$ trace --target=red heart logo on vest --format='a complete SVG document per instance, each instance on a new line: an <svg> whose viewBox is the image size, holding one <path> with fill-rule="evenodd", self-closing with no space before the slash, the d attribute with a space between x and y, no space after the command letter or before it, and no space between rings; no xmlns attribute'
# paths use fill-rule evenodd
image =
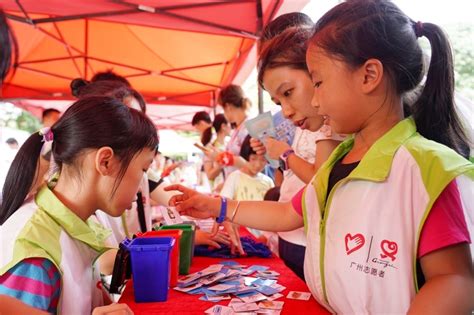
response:
<svg viewBox="0 0 474 315"><path fill-rule="evenodd" d="M346 251L347 255L348 255L357 250L361 248L365 243L365 239L363 235L361 234L355 234L353 237L352 235L348 233L345 237L345 243Z"/></svg>
<svg viewBox="0 0 474 315"><path fill-rule="evenodd" d="M381 243L381 249L383 253L384 254L380 254L381 258L387 258L387 257L391 258L392 262L393 261L397 258L395 256L398 251L398 246L396 242L392 242L387 240L383 240Z"/></svg>

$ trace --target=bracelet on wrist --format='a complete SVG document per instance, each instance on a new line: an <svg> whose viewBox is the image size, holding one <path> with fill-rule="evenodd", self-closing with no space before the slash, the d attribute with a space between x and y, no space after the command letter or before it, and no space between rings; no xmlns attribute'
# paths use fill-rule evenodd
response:
<svg viewBox="0 0 474 315"><path fill-rule="evenodd" d="M221 197L221 204L220 213L218 217L216 218L216 222L219 224L223 223L226 218L227 210L227 200L225 197Z"/></svg>
<svg viewBox="0 0 474 315"><path fill-rule="evenodd" d="M238 210L240 205L240 201L237 201L237 204L233 211L232 216L231 214L230 222L232 222L233 223Z"/></svg>

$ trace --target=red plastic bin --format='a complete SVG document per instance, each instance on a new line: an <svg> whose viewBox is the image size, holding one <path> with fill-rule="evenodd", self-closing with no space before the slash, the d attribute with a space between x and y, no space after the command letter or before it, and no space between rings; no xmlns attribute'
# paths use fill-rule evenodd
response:
<svg viewBox="0 0 474 315"><path fill-rule="evenodd" d="M175 287L177 284L179 272L180 250L180 241L183 231L178 229L174 230L168 230L150 231L143 233L139 233L135 235L139 238L146 237L171 237L175 239L175 245L171 251L170 268L170 287Z"/></svg>

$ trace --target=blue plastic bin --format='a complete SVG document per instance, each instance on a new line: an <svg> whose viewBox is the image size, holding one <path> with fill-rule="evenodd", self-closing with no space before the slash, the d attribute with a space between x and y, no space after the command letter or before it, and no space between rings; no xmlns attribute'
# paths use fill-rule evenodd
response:
<svg viewBox="0 0 474 315"><path fill-rule="evenodd" d="M168 294L170 275L170 254L172 249L175 244L175 239L171 237L152 237L148 238L136 238L132 240L126 240L123 242L130 252L133 284L134 290L135 302L159 302L167 300Z"/></svg>

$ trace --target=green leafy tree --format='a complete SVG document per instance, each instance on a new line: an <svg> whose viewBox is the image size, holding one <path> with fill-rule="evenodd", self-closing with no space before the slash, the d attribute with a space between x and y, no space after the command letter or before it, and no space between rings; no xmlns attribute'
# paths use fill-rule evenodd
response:
<svg viewBox="0 0 474 315"><path fill-rule="evenodd" d="M16 118L17 129L24 130L30 133L32 133L40 129L42 125L41 124L39 120L28 112L24 111L22 111L20 115Z"/></svg>

